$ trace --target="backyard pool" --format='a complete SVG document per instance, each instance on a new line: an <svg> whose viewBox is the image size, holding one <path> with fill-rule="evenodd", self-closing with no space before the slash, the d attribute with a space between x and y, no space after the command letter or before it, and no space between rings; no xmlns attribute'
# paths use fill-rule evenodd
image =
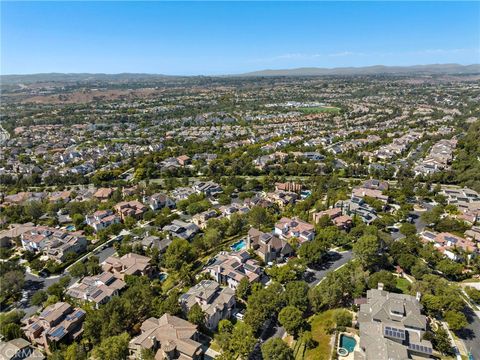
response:
<svg viewBox="0 0 480 360"><path fill-rule="evenodd" d="M66 230L70 231L74 231L76 230L74 225L68 225L66 228Z"/></svg>
<svg viewBox="0 0 480 360"><path fill-rule="evenodd" d="M345 349L350 353L354 351L356 344L356 340L352 337L342 334L340 337L340 348L344 348Z"/></svg>
<svg viewBox="0 0 480 360"><path fill-rule="evenodd" d="M233 244L230 248L234 251L239 251L245 249L246 245L245 239L243 239Z"/></svg>

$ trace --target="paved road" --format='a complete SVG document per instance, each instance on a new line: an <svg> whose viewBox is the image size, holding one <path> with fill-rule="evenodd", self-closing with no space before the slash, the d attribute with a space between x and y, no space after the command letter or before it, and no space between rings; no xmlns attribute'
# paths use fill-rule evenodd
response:
<svg viewBox="0 0 480 360"><path fill-rule="evenodd" d="M463 341L468 351L472 353L474 360L480 360L480 320L479 318L470 307L466 307L466 315L469 323L465 330L457 334Z"/></svg>
<svg viewBox="0 0 480 360"><path fill-rule="evenodd" d="M314 276L314 280L308 284L311 288L319 284L322 279L330 272L336 270L347 263L347 262L351 260L353 255L351 250L343 252L330 251L329 254L332 260L329 261L315 268L309 268L309 271L313 272Z"/></svg>

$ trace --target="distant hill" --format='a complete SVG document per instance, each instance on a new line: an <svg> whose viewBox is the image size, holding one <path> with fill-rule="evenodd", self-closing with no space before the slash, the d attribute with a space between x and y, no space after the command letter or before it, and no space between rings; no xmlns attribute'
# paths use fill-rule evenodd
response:
<svg viewBox="0 0 480 360"><path fill-rule="evenodd" d="M270 70L265 70L239 74L224 75L219 77L246 77L287 76L315 76L338 75L377 75L381 74L394 75L407 75L458 74L480 74L480 64L465 65L453 64L433 64L431 65L399 66L386 66L380 65L365 67L316 68L318 67L302 68ZM109 74L101 73L41 73L39 74L17 75L0 75L0 81L2 85L26 84L55 82L59 83L88 82L100 81L105 82L126 83L134 81L155 81L209 77L214 78L217 76L172 76L160 74L132 73Z"/></svg>
<svg viewBox="0 0 480 360"><path fill-rule="evenodd" d="M170 76L159 74L129 73L110 74L100 73L40 73L38 74L14 75L4 75L0 76L1 83L5 85L24 83L24 84L35 83L58 82L64 82L68 83L75 82L89 82L94 81L119 82L123 82L147 80L161 80L174 78Z"/></svg>
<svg viewBox="0 0 480 360"><path fill-rule="evenodd" d="M236 75L239 76L315 76L338 75L377 75L381 74L398 75L419 74L417 75L447 74L473 74L480 73L480 64L465 65L455 64L432 64L430 65L398 66L387 66L379 65L364 67L351 67L329 68L318 68L314 67L289 69L265 70L252 72Z"/></svg>

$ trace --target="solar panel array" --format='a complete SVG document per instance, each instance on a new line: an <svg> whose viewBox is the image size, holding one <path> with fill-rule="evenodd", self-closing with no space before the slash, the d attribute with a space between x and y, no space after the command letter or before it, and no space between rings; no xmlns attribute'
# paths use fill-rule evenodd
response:
<svg viewBox="0 0 480 360"><path fill-rule="evenodd" d="M63 337L63 336L65 333L64 329L65 330L63 326L61 326L56 329L55 330L54 332L49 335L52 337L59 337L57 338Z"/></svg>
<svg viewBox="0 0 480 360"><path fill-rule="evenodd" d="M389 337L398 339L405 340L406 337L404 329L400 329L388 326L385 326L384 330L384 334Z"/></svg>
<svg viewBox="0 0 480 360"><path fill-rule="evenodd" d="M409 349L414 350L412 351L420 352L426 354L432 354L433 350L431 347L426 346L418 344L409 344Z"/></svg>

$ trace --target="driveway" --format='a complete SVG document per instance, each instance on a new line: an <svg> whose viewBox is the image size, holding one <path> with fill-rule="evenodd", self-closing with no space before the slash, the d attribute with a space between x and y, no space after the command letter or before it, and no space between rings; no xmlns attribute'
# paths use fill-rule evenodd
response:
<svg viewBox="0 0 480 360"><path fill-rule="evenodd" d="M328 261L315 268L309 268L308 270L314 274L314 279L311 283L310 281L308 286L313 287L319 284L326 276L329 272L334 271L344 265L352 259L353 255L351 250L347 251L341 252L334 251L330 251L329 253L331 260Z"/></svg>

